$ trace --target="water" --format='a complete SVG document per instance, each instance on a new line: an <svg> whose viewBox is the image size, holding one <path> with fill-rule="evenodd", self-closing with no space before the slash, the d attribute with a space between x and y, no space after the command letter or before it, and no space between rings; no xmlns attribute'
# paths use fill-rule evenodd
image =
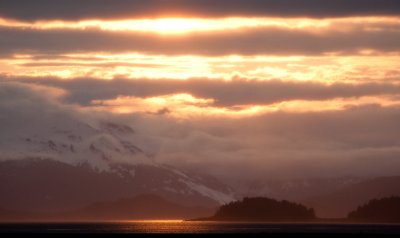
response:
<svg viewBox="0 0 400 238"><path fill-rule="evenodd" d="M364 233L375 234L400 234L400 224L313 224L309 223L305 224L295 223L251 223L229 222L199 222L177 221L126 221L122 222L106 222L68 223L6 223L0 224L0 233L343 233L350 234Z"/></svg>

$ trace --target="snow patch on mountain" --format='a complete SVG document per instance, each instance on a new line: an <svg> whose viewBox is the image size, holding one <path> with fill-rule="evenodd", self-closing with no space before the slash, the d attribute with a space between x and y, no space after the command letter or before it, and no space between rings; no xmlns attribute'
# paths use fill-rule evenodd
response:
<svg viewBox="0 0 400 238"><path fill-rule="evenodd" d="M220 204L225 204L231 202L235 200L235 198L234 194L227 194L216 190L210 189L210 188L198 183L196 183L190 180L179 180L181 181L194 191L198 192L204 196L207 197L211 198L216 201Z"/></svg>

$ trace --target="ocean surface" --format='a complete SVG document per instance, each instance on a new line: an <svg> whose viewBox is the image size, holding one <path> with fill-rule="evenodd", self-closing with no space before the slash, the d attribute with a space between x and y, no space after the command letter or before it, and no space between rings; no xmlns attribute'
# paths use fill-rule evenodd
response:
<svg viewBox="0 0 400 238"><path fill-rule="evenodd" d="M323 224L301 223L252 223L230 222L203 222L181 221L115 221L111 222L60 223L0 223L0 233L336 233L357 234L361 233L374 234L400 234L400 224Z"/></svg>

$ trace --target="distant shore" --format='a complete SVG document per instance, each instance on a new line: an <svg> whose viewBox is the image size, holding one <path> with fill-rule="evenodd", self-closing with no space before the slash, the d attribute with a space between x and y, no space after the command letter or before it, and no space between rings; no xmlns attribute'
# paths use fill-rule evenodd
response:
<svg viewBox="0 0 400 238"><path fill-rule="evenodd" d="M270 223L272 224L277 223L277 224L281 223L283 224L287 223L294 224L292 223L303 224L350 224L348 225L355 224L365 225L372 224L391 224L400 225L400 222L396 223L397 222L390 222L368 221L361 221L353 220L345 218L319 218L308 220L231 220L225 219L227 220L221 220L210 217L206 217L208 218L198 218L183 220L189 222L193 221L194 222L198 221L211 222L226 222L249 223Z"/></svg>

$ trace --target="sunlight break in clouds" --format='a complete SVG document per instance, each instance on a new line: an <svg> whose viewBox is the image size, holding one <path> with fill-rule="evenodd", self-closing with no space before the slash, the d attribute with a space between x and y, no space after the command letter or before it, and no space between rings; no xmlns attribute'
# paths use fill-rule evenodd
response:
<svg viewBox="0 0 400 238"><path fill-rule="evenodd" d="M253 117L265 114L278 112L287 113L303 113L333 111L341 111L353 108L372 105L384 107L400 107L400 98L397 99L389 96L375 97L368 96L356 98L336 98L329 100L320 101L316 100L291 100L265 105L266 104L254 105L237 105L233 107L218 107L214 105L214 99L208 99L196 98L189 94L175 94L162 96L145 98L121 96L115 99L107 100L94 100L90 103L98 110L103 111L110 111L121 114L142 113L152 115L163 115L177 119L206 118L240 118Z"/></svg>
<svg viewBox="0 0 400 238"><path fill-rule="evenodd" d="M0 60L1 73L9 75L33 77L41 77L54 76L66 79L85 77L104 79L111 79L120 77L134 79L140 78L157 79L173 79L186 80L192 78L207 78L219 80L230 80L236 77L264 80L277 79L287 81L309 81L326 83L343 82L348 82L352 83L394 81L400 74L400 56L388 54L379 55L353 56L250 56L233 55L218 57L211 57L191 55L183 56L150 55L134 53L119 54L101 53L87 53L83 54L63 54L59 55L45 54L18 54Z"/></svg>
<svg viewBox="0 0 400 238"><path fill-rule="evenodd" d="M236 118L253 116L263 112L267 112L269 108L261 106L238 106L234 108L225 108L213 106L214 100L212 99L208 99L196 98L189 94L176 94L172 95L167 95L163 96L146 98L128 97L121 97L111 100L96 100L92 101L92 105L99 110L110 111L123 114L140 113L170 116L177 119L184 119L208 117L213 118L218 118L229 117Z"/></svg>
<svg viewBox="0 0 400 238"><path fill-rule="evenodd" d="M99 20L65 21L37 21L32 23L0 18L0 26L11 27L15 27L47 30L56 29L78 29L83 30L92 28L107 31L136 31L151 32L163 34L182 34L201 31L215 31L232 30L240 28L252 28L269 27L293 29L302 29L307 31L322 32L331 28L340 28L340 30L348 31L362 27L366 27L372 31L376 31L383 30L388 27L399 27L400 23L400 18L396 17L358 17L323 19L297 18L290 19L286 18L245 18L230 18L205 19L197 18L169 18L147 19L117 20Z"/></svg>

